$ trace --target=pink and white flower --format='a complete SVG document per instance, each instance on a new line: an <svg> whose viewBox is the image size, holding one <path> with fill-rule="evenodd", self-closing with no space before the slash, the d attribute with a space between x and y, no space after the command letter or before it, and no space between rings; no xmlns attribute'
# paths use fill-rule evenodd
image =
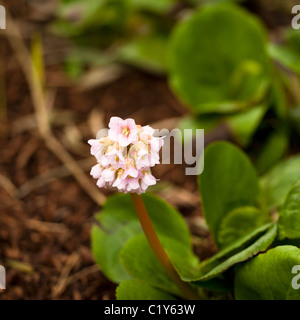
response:
<svg viewBox="0 0 300 320"><path fill-rule="evenodd" d="M97 182L97 186L101 187L113 187L124 193L130 192L139 194L145 192L150 185L155 185L157 181L151 172L150 168L159 163L159 152L163 144L163 138L153 137L154 129L149 126L144 126L136 125L134 119L128 119L124 120L117 117L112 117L109 124L108 136L100 139L92 139L87 142L91 145L91 153L97 160L97 164L93 166L90 173Z"/></svg>
<svg viewBox="0 0 300 320"><path fill-rule="evenodd" d="M128 146L130 143L134 143L138 140L137 134L137 130L135 122L133 119L129 119L123 120L121 118L117 117L112 117L110 120L109 124L109 128L110 128L108 136L110 140L118 142L120 146L124 147Z"/></svg>
<svg viewBox="0 0 300 320"><path fill-rule="evenodd" d="M109 137L103 137L105 138L97 139L91 139L87 142L91 145L91 154L95 156L97 159L97 160L101 158L106 151L109 146L113 144L113 143L114 142L107 138Z"/></svg>

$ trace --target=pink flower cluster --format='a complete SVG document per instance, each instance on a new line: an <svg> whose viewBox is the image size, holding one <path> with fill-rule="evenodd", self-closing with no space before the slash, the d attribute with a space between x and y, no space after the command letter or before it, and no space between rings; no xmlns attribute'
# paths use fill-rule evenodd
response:
<svg viewBox="0 0 300 320"><path fill-rule="evenodd" d="M150 126L144 126L136 125L134 119L128 119L124 120L117 117L111 117L109 124L108 136L97 139L92 139L87 142L91 145L91 153L97 160L97 164L93 166L90 173L97 180L97 186L102 187L115 187L120 191L126 193L128 192L142 194L150 185L155 185L157 181L151 172L150 168L159 163L159 151L163 144L163 138L153 137L154 131Z"/></svg>

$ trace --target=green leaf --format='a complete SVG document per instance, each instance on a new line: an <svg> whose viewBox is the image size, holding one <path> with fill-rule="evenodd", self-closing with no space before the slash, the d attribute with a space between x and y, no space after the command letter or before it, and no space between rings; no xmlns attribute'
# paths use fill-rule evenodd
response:
<svg viewBox="0 0 300 320"><path fill-rule="evenodd" d="M130 239L123 248L120 255L123 266L132 277L152 286L166 291L181 297L182 294L177 287L169 277L164 269L158 261L148 243L143 233ZM176 232L172 238L164 237L159 237L162 243L175 267L179 271L184 270L185 273L192 274L199 266L199 261L192 253L190 245L182 245L182 243L176 239Z"/></svg>
<svg viewBox="0 0 300 320"><path fill-rule="evenodd" d="M161 241L177 271L183 281L192 282L196 282L199 287L216 287L224 290L224 283L219 278L221 274L236 264L242 262L267 249L275 239L277 234L277 226L271 223L269 223L249 233L236 241L221 251L210 259L200 264L197 258L192 252L190 247L183 246L175 239L161 237ZM154 287L168 292L177 296L181 296L181 293L168 276L154 255L144 235L142 234L130 239L121 251L121 261L128 273L134 278Z"/></svg>
<svg viewBox="0 0 300 320"><path fill-rule="evenodd" d="M125 29L126 24L129 13L128 1L124 0L96 0L87 2L80 0L70 2L68 1L60 1L57 13L58 18L54 25L54 30L63 35L74 38L78 43L78 41L91 44L94 46L100 43L105 38L114 38L120 34L122 29ZM105 37L99 36L100 31L106 31Z"/></svg>
<svg viewBox="0 0 300 320"><path fill-rule="evenodd" d="M278 164L264 175L261 179L263 194L266 204L270 210L280 209L284 203L288 193L291 187L300 177L300 156L298 155L283 161Z"/></svg>
<svg viewBox="0 0 300 320"><path fill-rule="evenodd" d="M268 108L264 105L260 105L251 109L234 114L226 117L225 121L234 135L235 139L239 144L243 146L247 146L251 141L252 136L259 125L265 114Z"/></svg>
<svg viewBox="0 0 300 320"><path fill-rule="evenodd" d="M274 71L272 86L271 85L270 98L271 108L273 108L278 119L283 119L281 120L286 121L288 109L288 98L280 75L280 71L278 70L277 69L275 73Z"/></svg>
<svg viewBox="0 0 300 320"><path fill-rule="evenodd" d="M238 300L300 300L300 290L295 290L292 286L292 281L295 276L292 272L293 267L296 265L300 265L300 249L293 246L278 246L265 253L261 254L244 264L238 271L235 278L234 288L235 298Z"/></svg>
<svg viewBox="0 0 300 320"><path fill-rule="evenodd" d="M193 115L184 117L180 120L179 125L178 125L181 130L188 129L192 129L193 131L194 136L196 132L196 129L201 129L205 130L206 133L214 129L220 123L221 119L222 118L218 115L212 114L206 114L201 116L197 116Z"/></svg>
<svg viewBox="0 0 300 320"><path fill-rule="evenodd" d="M269 85L269 61L266 48L266 33L259 20L246 11L236 6L230 5L203 6L194 13L190 19L181 23L176 27L171 36L169 51L169 82L175 93L189 106L196 112L201 113L218 112L223 113L241 110L245 108L259 103L264 96Z"/></svg>
<svg viewBox="0 0 300 320"><path fill-rule="evenodd" d="M285 132L276 130L269 136L257 158L256 163L257 168L259 173L264 173L279 161L284 155L288 148L289 141L287 136Z"/></svg>
<svg viewBox="0 0 300 320"><path fill-rule="evenodd" d="M277 226L274 224L267 224L255 230L249 234L239 239L235 242L231 244L210 259L202 263L201 268L202 275L196 279L192 280L205 281L214 278L218 276L227 270L231 267L237 264L247 260L261 252L265 251L272 243L275 239L277 235Z"/></svg>
<svg viewBox="0 0 300 320"><path fill-rule="evenodd" d="M289 239L300 239L300 181L298 181L295 186L291 189L288 195L284 205L280 213L278 222L279 232L279 238L282 239L288 238Z"/></svg>
<svg viewBox="0 0 300 320"><path fill-rule="evenodd" d="M255 207L241 207L233 210L226 215L222 221L219 229L218 236L218 242L220 243L221 247L225 247L259 227L266 223L266 218L264 214Z"/></svg>
<svg viewBox="0 0 300 320"><path fill-rule="evenodd" d="M269 53L271 57L275 60L279 62L284 66L299 74L300 72L300 68L299 61L300 55L289 48L274 44L269 44Z"/></svg>
<svg viewBox="0 0 300 320"><path fill-rule="evenodd" d="M223 273L232 267L251 258L261 252L266 251L276 238L277 234L277 225L272 223L268 223L256 229L240 238L226 247L209 259L204 261L196 268L192 265L190 266L189 259L187 259L185 265L176 266L179 274L184 281L196 282L197 286L208 287L212 287L212 285L219 289L227 285L222 278L222 273Z"/></svg>
<svg viewBox="0 0 300 320"><path fill-rule="evenodd" d="M298 108L290 108L288 111L288 121L290 122L292 130L299 136L300 132L300 109Z"/></svg>
<svg viewBox="0 0 300 320"><path fill-rule="evenodd" d="M270 43L268 50L271 57L287 68L288 68L298 74L300 74L300 67L299 63L300 55L300 34L298 30L296 31L291 29L287 29L285 33L286 43L283 45L274 44Z"/></svg>
<svg viewBox="0 0 300 320"><path fill-rule="evenodd" d="M134 66L142 68L151 72L164 73L166 68L166 59L165 55L166 49L167 37L162 35L156 34L146 36L137 38L121 47L119 51L119 57L120 61L125 62Z"/></svg>
<svg viewBox="0 0 300 320"><path fill-rule="evenodd" d="M117 300L175 300L175 298L171 295L163 291L154 288L148 285L136 280L130 279L132 280L126 280L121 283L117 288L116 290L116 294Z"/></svg>
<svg viewBox="0 0 300 320"><path fill-rule="evenodd" d="M229 2L227 3L234 2L241 2L245 0L190 0L190 1L198 3L200 2L201 3L216 4L224 3Z"/></svg>
<svg viewBox="0 0 300 320"><path fill-rule="evenodd" d="M299 30L296 30L288 28L286 31L286 36L288 44L291 48L293 50L299 54L300 54L300 34Z"/></svg>
<svg viewBox="0 0 300 320"><path fill-rule="evenodd" d="M144 0L129 0L129 2L134 9L144 9L152 11L159 13L162 13L166 11L171 9L174 4L175 4L176 0L150 0L152 1Z"/></svg>
<svg viewBox="0 0 300 320"><path fill-rule="evenodd" d="M130 277L121 264L119 256L121 249L130 238L134 236L142 233L141 227L129 195L119 194L109 197L103 208L101 213L97 215L97 219L101 226L99 227L95 225L92 230L92 250L96 261L99 265L105 275L112 281L117 283L130 278ZM151 220L159 236L161 235L171 238L175 236L180 243L185 246L190 246L190 234L187 226L184 220L178 212L166 202L156 196L148 194L142 195Z"/></svg>
<svg viewBox="0 0 300 320"><path fill-rule="evenodd" d="M140 227L137 221L126 222L126 225L121 228L117 226L116 231L115 231L110 227L107 231L96 226L93 226L91 233L91 244L93 255L97 263L107 278L113 282L118 283L126 279L131 278L124 269L121 264L119 258L119 253L124 244L133 234L140 232Z"/></svg>
<svg viewBox="0 0 300 320"><path fill-rule="evenodd" d="M198 182L206 221L217 244L219 247L218 236L219 229L222 221L229 212L238 207L245 206L253 206L258 196L259 192L258 178L254 168L246 155L237 147L232 144L225 142L217 142L212 144L205 150L204 157L205 168L203 173L199 177Z"/></svg>
<svg viewBox="0 0 300 320"><path fill-rule="evenodd" d="M218 125L223 124L228 128L237 143L243 146L248 146L251 141L253 135L256 130L261 122L268 108L264 105L259 105L254 108L228 115L217 114L215 113L210 114L194 115L183 118L179 124L179 129L193 129L193 132L196 132L196 129L204 129L206 133L215 129Z"/></svg>

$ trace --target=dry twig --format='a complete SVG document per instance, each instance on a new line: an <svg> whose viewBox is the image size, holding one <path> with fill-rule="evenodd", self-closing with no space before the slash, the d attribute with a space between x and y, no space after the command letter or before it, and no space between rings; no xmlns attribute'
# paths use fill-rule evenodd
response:
<svg viewBox="0 0 300 320"><path fill-rule="evenodd" d="M40 188L53 181L54 180L64 178L70 175L71 173L68 168L68 167L64 165L53 169L30 180L29 180L22 185L19 189L15 189L14 195L16 199L21 199L25 197L36 189ZM90 158L89 158L79 161L78 161L77 165L84 171L91 167L91 166L94 162L94 159ZM0 182L1 184L1 179Z"/></svg>
<svg viewBox="0 0 300 320"><path fill-rule="evenodd" d="M38 231L42 233L42 232L49 233L62 233L66 234L68 231L64 224L60 223L56 223L50 222L41 221L34 219L27 219L26 221L26 225L29 229Z"/></svg>
<svg viewBox="0 0 300 320"><path fill-rule="evenodd" d="M10 16L9 12L7 12L7 29L10 33L5 33L14 53L22 68L29 86L31 94L39 131L46 145L67 168L72 174L80 185L94 201L100 205L102 205L106 198L91 181L64 147L55 137L52 132L48 119L47 103L42 85L41 85L38 74L34 66L28 50L23 40L19 29Z"/></svg>
<svg viewBox="0 0 300 320"><path fill-rule="evenodd" d="M66 282L68 278L71 271L78 261L79 259L79 254L76 252L74 252L68 259L63 269L56 285L53 287L52 292L52 296L54 299L56 298L63 293L66 287Z"/></svg>

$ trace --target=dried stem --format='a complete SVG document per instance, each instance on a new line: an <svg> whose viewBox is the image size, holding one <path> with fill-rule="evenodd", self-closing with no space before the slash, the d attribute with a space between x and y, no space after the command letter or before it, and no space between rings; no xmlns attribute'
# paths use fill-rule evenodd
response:
<svg viewBox="0 0 300 320"><path fill-rule="evenodd" d="M10 44L14 52L16 57L19 62L24 73L30 90L37 120L38 125L38 129L48 148L68 169L72 174L79 184L94 201L100 205L102 205L106 199L105 195L102 194L97 187L93 184L73 158L64 147L56 138L52 133L48 118L47 103L43 87L40 81L40 78L31 58L30 54L23 40L19 29L10 16L9 12L7 12L7 29L9 32L5 33Z"/></svg>

